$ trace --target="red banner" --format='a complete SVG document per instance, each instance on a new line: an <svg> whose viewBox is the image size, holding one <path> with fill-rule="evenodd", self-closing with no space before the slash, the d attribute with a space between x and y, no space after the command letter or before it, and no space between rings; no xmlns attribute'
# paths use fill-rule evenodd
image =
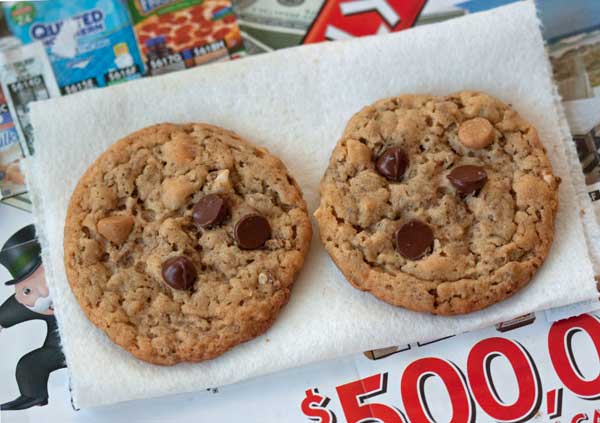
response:
<svg viewBox="0 0 600 423"><path fill-rule="evenodd" d="M526 342L532 340L531 335L511 336L490 336L477 340L471 334L472 344L449 345L446 349L436 349L443 355L438 357L427 354L404 361L401 357L413 348L387 349L381 358L396 357L382 361L382 366L366 365L367 376L321 390L315 387L306 390L299 405L303 415L314 422L325 423L345 422L424 423L443 421L466 423L494 421L515 423L533 420L556 423L600 423L600 372L596 364L600 362L600 318L594 315L586 314L553 323L547 331L545 344ZM590 405L579 409L573 404L576 399ZM533 315L528 315L527 325L533 325ZM380 360L371 354L368 360ZM502 333L507 329L500 327L498 331ZM518 328L521 322L512 326Z"/></svg>
<svg viewBox="0 0 600 423"><path fill-rule="evenodd" d="M393 32L412 27L427 0L326 0L303 41L304 44L319 42L327 40L341 40L355 37Z"/></svg>

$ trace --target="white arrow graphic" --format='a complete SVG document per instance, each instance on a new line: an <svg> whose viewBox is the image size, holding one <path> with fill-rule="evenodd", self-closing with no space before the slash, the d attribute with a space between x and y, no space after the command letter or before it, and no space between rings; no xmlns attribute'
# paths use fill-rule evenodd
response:
<svg viewBox="0 0 600 423"><path fill-rule="evenodd" d="M400 20L400 18L393 8L384 0L356 0L354 1L349 1L341 3L340 4L341 11L343 15L349 15L371 11L377 11L383 18L387 22L389 26L394 27Z"/></svg>
<svg viewBox="0 0 600 423"><path fill-rule="evenodd" d="M325 36L328 40L333 41L339 41L353 38L355 37L351 34L338 28L331 25L328 25L326 29Z"/></svg>

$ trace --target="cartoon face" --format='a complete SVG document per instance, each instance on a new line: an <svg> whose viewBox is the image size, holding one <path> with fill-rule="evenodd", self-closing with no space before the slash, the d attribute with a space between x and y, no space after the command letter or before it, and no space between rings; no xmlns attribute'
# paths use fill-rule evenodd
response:
<svg viewBox="0 0 600 423"><path fill-rule="evenodd" d="M52 303L46 283L43 265L40 265L30 276L14 285L15 287L15 296L17 301L36 313L47 315L53 315L54 311Z"/></svg>

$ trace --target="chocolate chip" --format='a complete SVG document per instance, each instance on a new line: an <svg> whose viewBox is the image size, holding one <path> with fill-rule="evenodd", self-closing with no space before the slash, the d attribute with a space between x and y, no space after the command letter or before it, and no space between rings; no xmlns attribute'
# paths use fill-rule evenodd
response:
<svg viewBox="0 0 600 423"><path fill-rule="evenodd" d="M192 288L197 278L197 273L195 268L191 261L186 256L178 256L169 259L162 264L162 275L165 282L174 289L183 290L188 290Z"/></svg>
<svg viewBox="0 0 600 423"><path fill-rule="evenodd" d="M428 225L418 220L412 220L405 224L399 229L396 232L396 250L404 257L411 260L416 260L424 256L432 248L434 239L432 230Z"/></svg>
<svg viewBox="0 0 600 423"><path fill-rule="evenodd" d="M376 168L378 173L391 181L396 182L400 182L408 166L408 158L404 151L397 147L390 147L380 155L376 162Z"/></svg>
<svg viewBox="0 0 600 423"><path fill-rule="evenodd" d="M237 244L240 248L250 250L257 249L263 246L267 240L271 237L271 228L266 218L258 214L250 214L242 217L235 226L234 230L234 234Z"/></svg>
<svg viewBox="0 0 600 423"><path fill-rule="evenodd" d="M218 194L210 194L200 199L193 209L192 216L197 225L202 227L213 226L222 223L229 213L229 209L224 197Z"/></svg>
<svg viewBox="0 0 600 423"><path fill-rule="evenodd" d="M468 195L481 189L487 181L487 173L483 167L472 165L462 165L454 168L447 176L452 185L463 195Z"/></svg>

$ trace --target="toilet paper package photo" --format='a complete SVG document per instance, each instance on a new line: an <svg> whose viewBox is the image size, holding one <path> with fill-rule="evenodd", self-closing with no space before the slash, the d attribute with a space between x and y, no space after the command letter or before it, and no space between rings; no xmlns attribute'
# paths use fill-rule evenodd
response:
<svg viewBox="0 0 600 423"><path fill-rule="evenodd" d="M5 17L10 31L25 44L36 41L43 42L51 63L62 95L70 94L86 89L105 86L138 78L143 74L143 67L127 10L119 0L56 0L51 2L40 2L24 1L3 3Z"/></svg>

